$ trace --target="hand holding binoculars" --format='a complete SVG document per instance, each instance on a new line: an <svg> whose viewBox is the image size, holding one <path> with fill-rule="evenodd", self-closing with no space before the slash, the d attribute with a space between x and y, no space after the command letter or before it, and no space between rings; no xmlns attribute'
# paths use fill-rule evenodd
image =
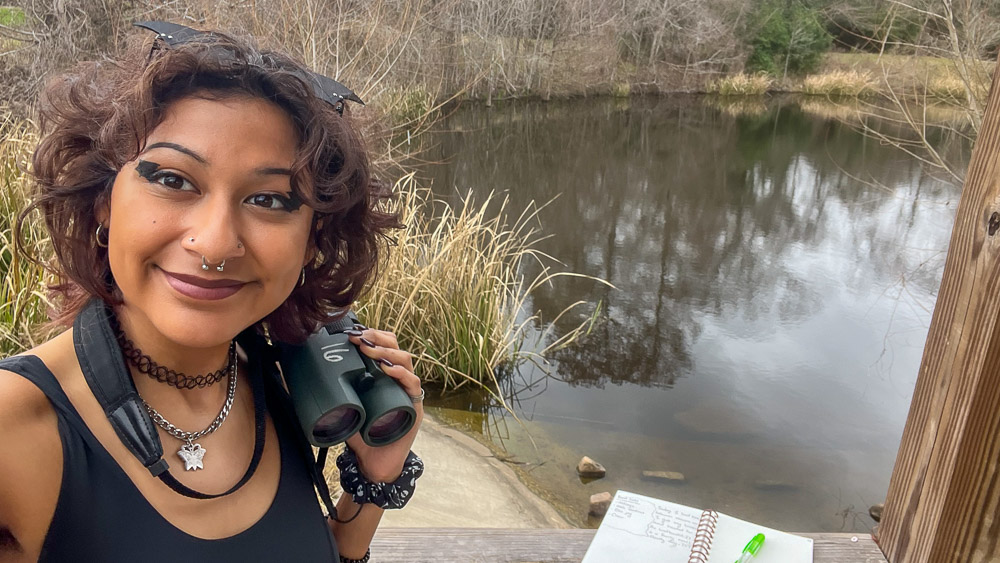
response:
<svg viewBox="0 0 1000 563"><path fill-rule="evenodd" d="M339 320L327 324L300 345L279 344L279 360L299 422L310 442L317 447L328 447L344 441L356 432L360 432L364 442L373 447L384 446L401 438L413 427L417 414L409 396L396 380L382 372L375 361L363 354L344 331L350 330L359 322L351 311Z"/></svg>

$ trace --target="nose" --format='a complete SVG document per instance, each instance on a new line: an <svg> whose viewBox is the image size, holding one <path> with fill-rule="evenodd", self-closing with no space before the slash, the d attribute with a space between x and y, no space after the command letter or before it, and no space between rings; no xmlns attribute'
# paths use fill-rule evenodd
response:
<svg viewBox="0 0 1000 563"><path fill-rule="evenodd" d="M202 257L208 265L216 266L225 260L231 260L242 257L245 253L241 235L242 227L239 214L230 203L222 198L207 197L192 209L189 217L190 223L181 242L183 248L196 256L200 268Z"/></svg>

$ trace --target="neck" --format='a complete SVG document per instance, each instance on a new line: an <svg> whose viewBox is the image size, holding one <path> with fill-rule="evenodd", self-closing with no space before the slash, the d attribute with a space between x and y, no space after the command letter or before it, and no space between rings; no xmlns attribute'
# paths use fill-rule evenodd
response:
<svg viewBox="0 0 1000 563"><path fill-rule="evenodd" d="M153 327L140 316L131 314L122 306L115 310L121 329L127 339L131 340L134 346L158 365L190 377L205 375L228 366L230 358L230 342L223 342L203 347L186 345L172 341L158 334ZM136 369L130 362L126 361L137 390L144 399L155 407L168 411L184 406L192 411L217 410L226 394L228 376L212 385L190 389L182 388L162 382Z"/></svg>

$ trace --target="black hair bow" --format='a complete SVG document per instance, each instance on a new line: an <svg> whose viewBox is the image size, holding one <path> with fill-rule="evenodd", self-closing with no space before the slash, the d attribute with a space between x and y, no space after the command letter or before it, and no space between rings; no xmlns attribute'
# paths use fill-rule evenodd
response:
<svg viewBox="0 0 1000 563"><path fill-rule="evenodd" d="M289 69L290 72L296 75L312 88L315 95L334 106L339 113L343 114L343 100L350 100L364 105L363 101L351 90L342 84L328 77L314 72L295 69ZM160 21L145 21L143 22L133 22L134 26L147 29L157 34L157 39L161 40L169 47L211 37L213 32L199 31L182 25Z"/></svg>

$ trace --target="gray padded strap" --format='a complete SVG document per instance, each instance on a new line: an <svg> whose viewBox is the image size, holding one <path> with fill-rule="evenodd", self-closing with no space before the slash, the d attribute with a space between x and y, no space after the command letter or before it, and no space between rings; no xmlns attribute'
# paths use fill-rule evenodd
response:
<svg viewBox="0 0 1000 563"><path fill-rule="evenodd" d="M149 471L154 476L158 476L168 469L167 462L162 459L163 451L161 442L155 428L140 399L128 372L116 337L111 328L108 308L99 299L92 299L78 315L74 323L74 346L78 360L89 386L101 405L119 438Z"/></svg>

